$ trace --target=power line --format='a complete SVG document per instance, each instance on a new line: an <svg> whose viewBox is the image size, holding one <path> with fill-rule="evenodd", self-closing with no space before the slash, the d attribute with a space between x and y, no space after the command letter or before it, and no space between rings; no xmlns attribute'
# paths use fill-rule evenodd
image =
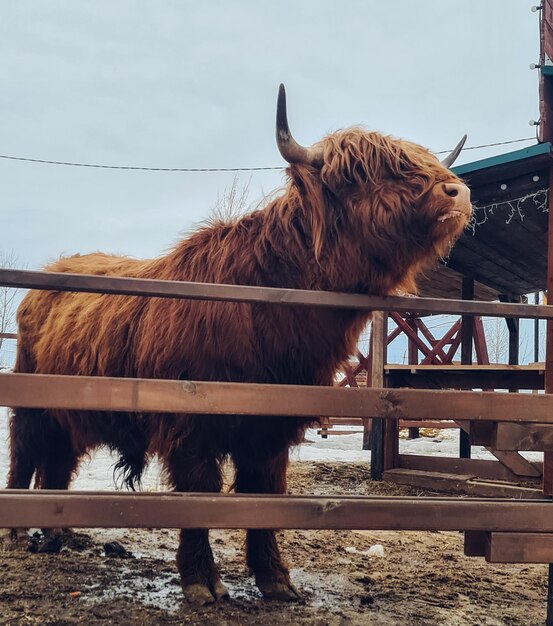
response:
<svg viewBox="0 0 553 626"><path fill-rule="evenodd" d="M163 172L230 172L253 171L281 170L286 166L248 167L218 168L175 168L117 165L112 165L51 160L23 157L8 155L0 155L0 159L24 162L75 167L116 170L148 171ZM519 139L473 146L465 147L464 151L509 144L528 141L536 139L534 137ZM451 152L451 150L442 150L434 154L442 154Z"/></svg>
<svg viewBox="0 0 553 626"><path fill-rule="evenodd" d="M509 144L523 142L533 140L531 141L536 141L536 137L529 137L525 138L492 143L479 145L475 146L465 147L464 146L463 151L471 150L483 148ZM441 150L443 151L435 152L435 154L443 154L451 152L451 150Z"/></svg>

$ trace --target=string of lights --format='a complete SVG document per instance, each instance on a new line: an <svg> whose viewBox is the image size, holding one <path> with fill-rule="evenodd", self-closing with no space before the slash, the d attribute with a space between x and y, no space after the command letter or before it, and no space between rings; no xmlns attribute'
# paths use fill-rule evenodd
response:
<svg viewBox="0 0 553 626"><path fill-rule="evenodd" d="M482 206L473 205L473 213L468 228L472 230L472 234L475 235L476 228L485 223L499 210L506 211L505 223L510 224L513 219L518 216L521 222L525 219L524 205L528 200L532 200L534 209L545 213L549 211L548 204L548 189L544 188L513 199L502 200Z"/></svg>
<svg viewBox="0 0 553 626"><path fill-rule="evenodd" d="M115 170L145 171L154 172L232 172L255 171L281 170L286 166L232 167L227 168L213 167L208 168L162 167L100 164L53 160L7 155L0 155L0 159L7 160L40 164L75 167ZM529 141L535 141L535 137L530 137L466 147L462 151L479 149ZM451 150L442 150L434 153L438 155L451 152Z"/></svg>

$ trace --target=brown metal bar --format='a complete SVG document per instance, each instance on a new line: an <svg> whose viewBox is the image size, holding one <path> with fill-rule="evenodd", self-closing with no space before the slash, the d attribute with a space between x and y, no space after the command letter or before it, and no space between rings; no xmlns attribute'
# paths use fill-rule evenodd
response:
<svg viewBox="0 0 553 626"><path fill-rule="evenodd" d="M470 530L544 532L553 532L552 503L548 500L460 499L456 498L362 497L349 496L337 497L263 495L238 495L173 493L153 494L41 491L18 491L2 490L0 494L0 527L62 527L85 528L105 527L158 528L252 528L406 530Z"/></svg>
<svg viewBox="0 0 553 626"><path fill-rule="evenodd" d="M381 296L250 286L172 281L107 276L0 269L0 285L17 288L43 289L57 291L68 291L203 300L238 301L254 303L270 303L291 306L306 306L363 310L399 311L421 314L441 313L500 317L553 319L553 306L547 305L519 304L438 299L403 296Z"/></svg>

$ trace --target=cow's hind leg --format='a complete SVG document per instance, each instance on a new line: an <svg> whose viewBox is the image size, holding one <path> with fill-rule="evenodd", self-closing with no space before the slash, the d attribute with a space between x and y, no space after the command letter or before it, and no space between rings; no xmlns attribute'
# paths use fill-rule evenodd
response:
<svg viewBox="0 0 553 626"><path fill-rule="evenodd" d="M19 408L11 411L9 427L10 453L10 464L7 485L7 489L28 489L42 453L41 420L42 410Z"/></svg>
<svg viewBox="0 0 553 626"><path fill-rule="evenodd" d="M301 599L301 595L291 582L288 568L282 559L276 539L274 530L256 529L248 529L247 533L246 546L246 557L250 572L255 575L256 584L264 597L271 599L294 601ZM286 472L288 461L288 448L274 457L262 461L240 456L234 457L234 461L236 468L236 491L242 493L264 493L283 494L286 490Z"/></svg>
<svg viewBox="0 0 553 626"><path fill-rule="evenodd" d="M177 556L177 566L180 574L183 593L189 602L199 605L211 604L217 600L228 597L228 592L222 581L215 563L209 540L209 531L205 529L181 529ZM222 485L220 467L216 458L197 455L181 449L172 452L166 460L166 468L177 492L220 492Z"/></svg>
<svg viewBox="0 0 553 626"><path fill-rule="evenodd" d="M35 484L37 488L52 490L64 490L68 489L72 478L78 465L79 455L72 444L69 434L60 427L54 420L50 419L48 424L43 427L43 451L37 464ZM70 529L52 528L44 528L43 533L45 538L38 548L40 552L58 552L72 535Z"/></svg>
<svg viewBox="0 0 553 626"><path fill-rule="evenodd" d="M41 431L41 425L42 411L36 409L18 408L11 411L9 423L10 461L7 484L7 489L28 489L43 451ZM26 544L28 539L26 529L20 528L12 528L7 531L7 537L14 544Z"/></svg>

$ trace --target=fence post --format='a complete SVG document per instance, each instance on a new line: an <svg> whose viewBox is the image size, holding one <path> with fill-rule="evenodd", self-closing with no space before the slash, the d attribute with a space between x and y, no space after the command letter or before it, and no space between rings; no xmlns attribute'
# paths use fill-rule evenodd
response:
<svg viewBox="0 0 553 626"><path fill-rule="evenodd" d="M386 362L387 342L387 314L379 311L373 313L372 321L371 344L371 387L384 387L384 366ZM373 418L371 430L371 480L381 480L383 472L385 468L385 446L387 445L385 429L385 420L381 418Z"/></svg>

